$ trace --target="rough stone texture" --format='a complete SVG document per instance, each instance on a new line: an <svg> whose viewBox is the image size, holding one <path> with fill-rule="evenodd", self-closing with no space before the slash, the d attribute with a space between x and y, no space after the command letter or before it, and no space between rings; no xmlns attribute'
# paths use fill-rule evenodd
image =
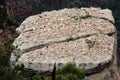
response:
<svg viewBox="0 0 120 80"><path fill-rule="evenodd" d="M78 67L80 68L84 67L86 71L86 74L90 74L97 73L101 71L107 67L112 64L114 67L117 65L112 63L115 63L116 45L116 30L113 24L114 22L114 18L112 17L112 13L110 10L106 9L102 10L99 8L84 8L78 9L72 8L74 9L65 9L57 11L45 12L41 14L36 15L28 17L21 25L20 27L16 29L20 34L15 40L13 44L15 47L16 45L16 50L12 53L10 61L12 67L13 66L19 64L24 64L26 69L27 68L41 72L52 72L55 62L57 68L69 62L73 63L74 64ZM97 79L100 80L106 80L104 79ZM108 75L110 74L106 74L104 75ZM105 79L108 80L110 79Z"/></svg>

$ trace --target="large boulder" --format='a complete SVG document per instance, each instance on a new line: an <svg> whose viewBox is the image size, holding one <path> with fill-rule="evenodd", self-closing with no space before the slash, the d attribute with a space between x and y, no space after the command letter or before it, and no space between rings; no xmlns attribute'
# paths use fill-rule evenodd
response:
<svg viewBox="0 0 120 80"><path fill-rule="evenodd" d="M20 34L15 40L13 44L16 48L16 49L12 54L10 59L10 63L13 67L16 65L20 64L24 64L26 69L31 69L37 71L41 73L48 72L52 72L55 62L56 64L56 68L60 67L69 62L76 65L76 67L81 68L85 68L86 72L88 75L101 72L102 71L111 65L112 66L112 70L116 73L116 30L114 26L114 19L112 15L112 13L109 9L105 9L103 10L99 8L84 8L78 9L72 8L74 9L64 9L56 11L44 12L41 14L36 15L28 17L16 30ZM111 79L93 79L92 77L92 80L109 80ZM116 80L116 74L112 79L112 80Z"/></svg>

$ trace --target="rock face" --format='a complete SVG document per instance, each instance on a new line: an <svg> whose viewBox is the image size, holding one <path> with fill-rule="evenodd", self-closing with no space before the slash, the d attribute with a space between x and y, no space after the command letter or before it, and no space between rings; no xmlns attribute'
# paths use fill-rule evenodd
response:
<svg viewBox="0 0 120 80"><path fill-rule="evenodd" d="M78 9L72 8L74 9L64 9L56 11L44 12L41 14L35 15L27 18L21 25L21 26L16 29L19 34L20 34L15 40L13 44L16 48L16 49L12 54L10 60L11 66L14 66L18 64L24 64L26 68L30 69L35 70L41 73L48 72L52 72L55 62L57 68L62 66L67 63L70 62L76 65L77 67L82 68L84 67L86 71L86 74L91 74L98 73L102 71L108 67L111 66L114 73L116 73L116 46L116 30L113 24L114 22L111 11L107 9L101 10L103 9L97 8L84 8ZM102 79L103 77L98 79L88 78L91 80L117 80L116 78L116 74L115 75L115 76L110 79ZM107 74L104 73L104 75L108 75L111 73Z"/></svg>

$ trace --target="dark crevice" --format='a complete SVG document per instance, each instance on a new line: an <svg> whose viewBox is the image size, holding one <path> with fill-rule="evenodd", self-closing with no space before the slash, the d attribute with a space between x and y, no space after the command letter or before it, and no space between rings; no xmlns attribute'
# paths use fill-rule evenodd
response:
<svg viewBox="0 0 120 80"><path fill-rule="evenodd" d="M105 63L101 63L97 65L99 66L94 67L96 68L90 69L85 71L86 76L89 76L94 74L99 73L105 69L109 67L113 64L114 56L112 56L112 59Z"/></svg>
<svg viewBox="0 0 120 80"><path fill-rule="evenodd" d="M116 24L112 21L106 18L102 17L99 17L93 16L91 17L102 19L107 21L113 24L114 25Z"/></svg>
<svg viewBox="0 0 120 80"><path fill-rule="evenodd" d="M85 38L89 37L93 35L96 35L94 34L87 34L89 35L78 36L80 37L75 37L67 38L66 40L55 42L57 43L68 42L77 40L81 38Z"/></svg>
<svg viewBox="0 0 120 80"><path fill-rule="evenodd" d="M115 25L114 22L106 18L100 17L100 19L103 19L113 24L114 25Z"/></svg>
<svg viewBox="0 0 120 80"><path fill-rule="evenodd" d="M32 47L23 51L23 53L24 53L36 50L36 49L40 49L44 47L47 47L48 49L49 45L52 45L58 43L68 42L77 40L81 38L85 38L89 37L93 35L96 35L94 34L89 34L87 35L86 35L75 37L66 38L65 40L55 41L42 44L35 46Z"/></svg>
<svg viewBox="0 0 120 80"><path fill-rule="evenodd" d="M111 37L112 36L116 33L114 32L112 33L108 33L107 35Z"/></svg>
<svg viewBox="0 0 120 80"><path fill-rule="evenodd" d="M113 24L114 25L115 25L114 22L104 17L99 17L88 14L90 13L84 9L83 9L87 15L88 15L95 18L103 19Z"/></svg>
<svg viewBox="0 0 120 80"><path fill-rule="evenodd" d="M55 44L60 43L68 42L77 40L81 38L86 38L97 34L87 34L89 35L84 35L76 37L71 37L67 38L64 40L57 41L53 41L46 43L35 46L34 46L23 51L23 53L24 53L36 50L36 49L40 49L44 47L48 47L47 48L51 45ZM112 36L116 33L115 32L111 33L105 34L111 37Z"/></svg>

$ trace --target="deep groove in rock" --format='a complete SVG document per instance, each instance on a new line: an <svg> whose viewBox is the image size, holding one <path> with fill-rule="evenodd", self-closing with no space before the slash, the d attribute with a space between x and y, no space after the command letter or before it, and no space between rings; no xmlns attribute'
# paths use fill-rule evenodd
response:
<svg viewBox="0 0 120 80"><path fill-rule="evenodd" d="M112 21L107 19L108 18L101 18L99 19L103 19L108 21L114 25L114 21L113 23Z"/></svg>
<svg viewBox="0 0 120 80"><path fill-rule="evenodd" d="M85 38L89 37L93 35L97 35L95 34L87 34L89 35L84 35L76 37L73 37L67 38L64 40L56 41L50 42L43 44L42 44L35 46L32 47L23 51L23 53L24 53L36 50L36 49L40 49L44 47L49 47L47 46L51 45L58 43L61 43L73 41L77 40L81 38Z"/></svg>
<svg viewBox="0 0 120 80"><path fill-rule="evenodd" d="M87 35L86 35L75 37L66 38L65 40L56 41L50 42L43 44L42 44L35 46L32 47L23 51L23 53L24 53L36 50L36 49L40 49L44 47L49 47L47 46L52 45L57 43L61 43L73 41L77 40L81 38L86 38L97 34L89 34ZM110 36L114 35L114 31L113 33L103 34L106 35Z"/></svg>
<svg viewBox="0 0 120 80"><path fill-rule="evenodd" d="M113 33L109 33L106 35L111 36L112 36L116 33L114 32Z"/></svg>
<svg viewBox="0 0 120 80"><path fill-rule="evenodd" d="M113 24L114 26L114 24L115 23L110 20L106 18L93 16L91 17L102 19L107 21Z"/></svg>
<svg viewBox="0 0 120 80"><path fill-rule="evenodd" d="M90 16L96 18L103 19L113 24L114 25L115 25L114 22L113 22L110 20L104 17L98 17L90 15ZM84 10L86 14L88 14L89 16L89 12L85 10Z"/></svg>

